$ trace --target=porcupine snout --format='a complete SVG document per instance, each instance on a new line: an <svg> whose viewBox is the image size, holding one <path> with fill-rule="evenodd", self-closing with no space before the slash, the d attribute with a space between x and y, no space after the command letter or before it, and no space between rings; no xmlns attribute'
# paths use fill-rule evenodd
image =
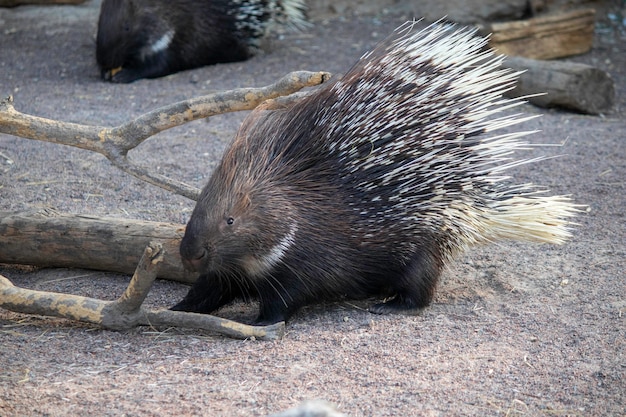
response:
<svg viewBox="0 0 626 417"><path fill-rule="evenodd" d="M181 242L180 249L180 254L183 265L186 270L196 272L204 270L209 259L209 252L207 248L202 245L196 239L190 238L186 233Z"/></svg>

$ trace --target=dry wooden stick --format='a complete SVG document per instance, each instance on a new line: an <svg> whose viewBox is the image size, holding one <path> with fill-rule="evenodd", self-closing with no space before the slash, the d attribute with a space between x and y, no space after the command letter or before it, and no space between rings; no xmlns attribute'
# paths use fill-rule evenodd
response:
<svg viewBox="0 0 626 417"><path fill-rule="evenodd" d="M142 180L167 190L195 200L199 194L199 190L188 185L148 171L130 161L126 153L148 138L164 130L195 120L229 112L253 109L263 101L291 94L305 87L319 85L330 78L330 74L325 72L316 72L298 71L286 75L275 83L265 87L240 89L206 95L165 106L140 116L135 119L116 127L90 126L47 119L18 112L14 107L12 96L0 102L0 132L26 138L67 145L97 152L105 156L118 168Z"/></svg>
<svg viewBox="0 0 626 417"><path fill-rule="evenodd" d="M74 295L32 290L16 287L5 277L0 274L0 307L17 312L66 318L100 325L111 330L124 330L143 325L158 327L181 327L207 330L235 338L255 338L261 340L272 340L279 339L284 335L285 323L281 322L270 326L251 326L210 315L166 310L147 310L141 306L157 275L158 265L162 261L164 253L163 247L157 243L150 243L146 248L128 287L122 296L114 301L107 301Z"/></svg>

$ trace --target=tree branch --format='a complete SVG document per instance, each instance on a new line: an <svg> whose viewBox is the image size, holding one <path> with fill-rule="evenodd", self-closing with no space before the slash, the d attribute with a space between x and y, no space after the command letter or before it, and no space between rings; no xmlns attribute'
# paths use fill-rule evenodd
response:
<svg viewBox="0 0 626 417"><path fill-rule="evenodd" d="M321 84L330 78L330 74L325 72L317 72L297 71L286 75L276 82L264 87L239 89L211 94L171 104L152 111L116 127L90 126L73 123L57 121L21 113L15 110L11 96L0 102L0 132L16 136L72 146L100 153L106 157L118 168L146 182L194 200L199 196L199 190L184 183L172 180L160 175L150 173L146 169L131 162L127 156L128 151L134 148L153 135L176 126L195 120L229 112L253 109L264 101L295 93L303 88Z"/></svg>
<svg viewBox="0 0 626 417"><path fill-rule="evenodd" d="M100 325L111 330L124 330L143 325L157 327L182 327L207 330L231 337L244 339L253 338L264 340L280 339L284 334L285 323L281 322L270 326L252 326L210 315L166 310L147 310L141 306L157 275L158 266L163 259L164 253L163 247L157 243L149 243L125 292L120 298L114 301L106 301L87 297L26 289L14 286L6 277L0 275L0 307L21 313L60 317Z"/></svg>

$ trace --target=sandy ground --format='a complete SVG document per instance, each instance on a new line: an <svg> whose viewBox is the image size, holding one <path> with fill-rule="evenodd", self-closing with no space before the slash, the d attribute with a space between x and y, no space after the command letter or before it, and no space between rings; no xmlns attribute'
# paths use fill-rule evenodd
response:
<svg viewBox="0 0 626 417"><path fill-rule="evenodd" d="M473 250L453 263L444 275L434 303L419 316L374 316L365 311L368 302L327 304L305 308L288 323L285 339L274 342L233 340L198 331L140 328L125 332L113 332L70 321L0 311L0 416L260 416L288 408L308 399L326 399L348 416L521 416L626 416L626 287L625 283L626 73L626 27L607 17L618 1L599 13L594 51L574 59L609 71L617 84L618 98L615 110L599 117L524 106L525 113L545 113L523 127L541 130L531 138L534 143L565 143L560 147L536 147L527 155L563 155L538 164L520 167L511 173L521 182L531 181L550 187L554 193L572 194L577 202L590 205L589 212L580 216L574 240L560 247L505 243ZM352 17L319 22L307 32L290 34L272 43L272 51L246 62L209 67L125 86L100 82L93 54L98 3L89 2L84 6L47 9L31 7L0 11L0 95L13 94L18 111L83 124L115 125L161 105L219 90L268 84L288 71L302 69L344 73L360 55L409 16ZM105 158L79 149L0 135L0 210L20 211L53 208L64 212L186 223L194 203L143 183L113 168ZM132 158L161 173L201 187L245 114L239 113L198 121L157 135L132 152ZM59 269L26 269L0 265L0 272L19 286L110 299L120 296L130 277L94 271ZM185 285L159 280L146 301L150 307L170 307L188 291ZM255 305L236 304L219 312L223 317L254 318Z"/></svg>

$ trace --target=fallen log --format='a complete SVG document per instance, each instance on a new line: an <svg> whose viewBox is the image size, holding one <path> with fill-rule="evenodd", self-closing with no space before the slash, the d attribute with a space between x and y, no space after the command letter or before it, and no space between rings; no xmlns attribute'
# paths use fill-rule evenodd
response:
<svg viewBox="0 0 626 417"><path fill-rule="evenodd" d="M551 61L537 60L519 57L506 57L503 66L519 71L523 71L514 89L505 94L511 97L527 96L530 102L541 107L561 107L579 112L590 114L598 114L609 111L615 103L615 89L614 82L608 73L600 69L588 65L564 61Z"/></svg>
<svg viewBox="0 0 626 417"><path fill-rule="evenodd" d="M589 51L592 47L595 18L595 9L583 9L568 12L522 20L490 24L481 27L481 32L485 34L491 34L489 44L493 48L500 53L511 56L520 56L536 59L547 59L560 58L584 53Z"/></svg>
<svg viewBox="0 0 626 417"><path fill-rule="evenodd" d="M5 277L0 274L0 307L16 312L65 318L100 325L105 328L113 330L125 330L139 326L151 326L156 328L171 327L191 328L212 331L229 337L246 339L251 338L262 340L274 340L282 338L284 334L285 322L267 326L252 326L210 315L166 310L149 310L141 306L156 277L159 264L163 261L164 250L161 244L151 242L145 249L133 276L124 294L116 301L107 301L75 295L32 290L16 287Z"/></svg>
<svg viewBox="0 0 626 417"><path fill-rule="evenodd" d="M179 255L178 249L184 232L185 225L129 219L108 218L85 215L62 214L52 210L46 210L33 213L20 213L0 212L0 263L28 265L43 267L61 267L90 269L132 274L141 256L141 251L151 240L160 243L166 250L159 270L158 277L188 283L195 281L196 275L184 271Z"/></svg>

